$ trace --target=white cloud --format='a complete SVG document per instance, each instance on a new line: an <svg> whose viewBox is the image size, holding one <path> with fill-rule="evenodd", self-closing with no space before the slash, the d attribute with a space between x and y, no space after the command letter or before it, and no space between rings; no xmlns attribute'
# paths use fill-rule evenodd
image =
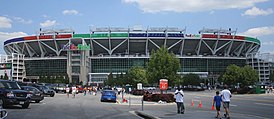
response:
<svg viewBox="0 0 274 119"><path fill-rule="evenodd" d="M64 10L62 13L65 15L78 15L80 13L76 10Z"/></svg>
<svg viewBox="0 0 274 119"><path fill-rule="evenodd" d="M10 33L6 32L0 32L0 41L5 41L12 38L26 36L27 34L23 32L14 32Z"/></svg>
<svg viewBox="0 0 274 119"><path fill-rule="evenodd" d="M274 46L274 41L265 41L267 42L263 42L262 45Z"/></svg>
<svg viewBox="0 0 274 119"><path fill-rule="evenodd" d="M245 11L243 15L242 13L242 16L261 16L259 15L265 16L273 13L273 10L270 8L265 10L257 8L258 7L252 7L252 8Z"/></svg>
<svg viewBox="0 0 274 119"><path fill-rule="evenodd" d="M32 20L26 20L20 17L12 17L13 19L21 23L27 24L31 24L32 22Z"/></svg>
<svg viewBox="0 0 274 119"><path fill-rule="evenodd" d="M0 16L0 28L11 28L12 26L11 22L13 21L11 20L10 19L6 17Z"/></svg>
<svg viewBox="0 0 274 119"><path fill-rule="evenodd" d="M48 27L52 26L57 25L57 24L56 20L47 20L44 22L40 23L40 26L44 28L44 27Z"/></svg>
<svg viewBox="0 0 274 119"><path fill-rule="evenodd" d="M237 9L253 7L256 3L259 3L269 1L267 0L205 0L207 1L203 0L122 0L122 2L129 4L137 4L139 8L145 12L151 13L164 12L190 12L209 11L215 10L230 9Z"/></svg>
<svg viewBox="0 0 274 119"><path fill-rule="evenodd" d="M240 34L249 36L258 37L258 36L273 35L274 33L274 26L269 26L265 27L260 27L248 29L246 32L240 33Z"/></svg>

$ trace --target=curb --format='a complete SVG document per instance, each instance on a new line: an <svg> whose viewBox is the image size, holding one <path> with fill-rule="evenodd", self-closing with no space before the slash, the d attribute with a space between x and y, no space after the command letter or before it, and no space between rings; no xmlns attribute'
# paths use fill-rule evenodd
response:
<svg viewBox="0 0 274 119"><path fill-rule="evenodd" d="M161 118L151 116L151 115L146 114L141 111L134 111L135 114L145 119L159 119Z"/></svg>

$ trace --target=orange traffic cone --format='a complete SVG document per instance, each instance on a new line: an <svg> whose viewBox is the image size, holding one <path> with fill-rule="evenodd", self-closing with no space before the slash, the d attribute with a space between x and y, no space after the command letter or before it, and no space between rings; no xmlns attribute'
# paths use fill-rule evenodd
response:
<svg viewBox="0 0 274 119"><path fill-rule="evenodd" d="M202 108L202 102L201 100L198 106L198 108Z"/></svg>
<svg viewBox="0 0 274 119"><path fill-rule="evenodd" d="M212 105L211 110L215 110L214 105Z"/></svg>
<svg viewBox="0 0 274 119"><path fill-rule="evenodd" d="M194 102L192 98L191 106L194 107Z"/></svg>

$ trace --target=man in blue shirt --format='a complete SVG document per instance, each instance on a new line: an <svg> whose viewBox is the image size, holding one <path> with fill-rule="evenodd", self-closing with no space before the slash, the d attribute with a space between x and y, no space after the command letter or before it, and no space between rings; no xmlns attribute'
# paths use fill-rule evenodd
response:
<svg viewBox="0 0 274 119"><path fill-rule="evenodd" d="M219 91L216 91L216 96L214 96L213 104L212 104L214 107L214 103L216 108L217 114L216 118L221 119L220 114L220 110L222 99L220 95L219 97Z"/></svg>

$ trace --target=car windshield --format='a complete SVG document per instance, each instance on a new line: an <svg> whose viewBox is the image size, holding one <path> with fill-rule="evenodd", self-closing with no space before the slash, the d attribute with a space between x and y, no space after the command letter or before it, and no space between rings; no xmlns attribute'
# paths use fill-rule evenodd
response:
<svg viewBox="0 0 274 119"><path fill-rule="evenodd" d="M2 82L6 89L21 89L19 85L15 82Z"/></svg>
<svg viewBox="0 0 274 119"><path fill-rule="evenodd" d="M113 91L103 91L103 94L106 95L115 95L115 92Z"/></svg>
<svg viewBox="0 0 274 119"><path fill-rule="evenodd" d="M43 89L49 89L49 87L45 86L43 86Z"/></svg>

